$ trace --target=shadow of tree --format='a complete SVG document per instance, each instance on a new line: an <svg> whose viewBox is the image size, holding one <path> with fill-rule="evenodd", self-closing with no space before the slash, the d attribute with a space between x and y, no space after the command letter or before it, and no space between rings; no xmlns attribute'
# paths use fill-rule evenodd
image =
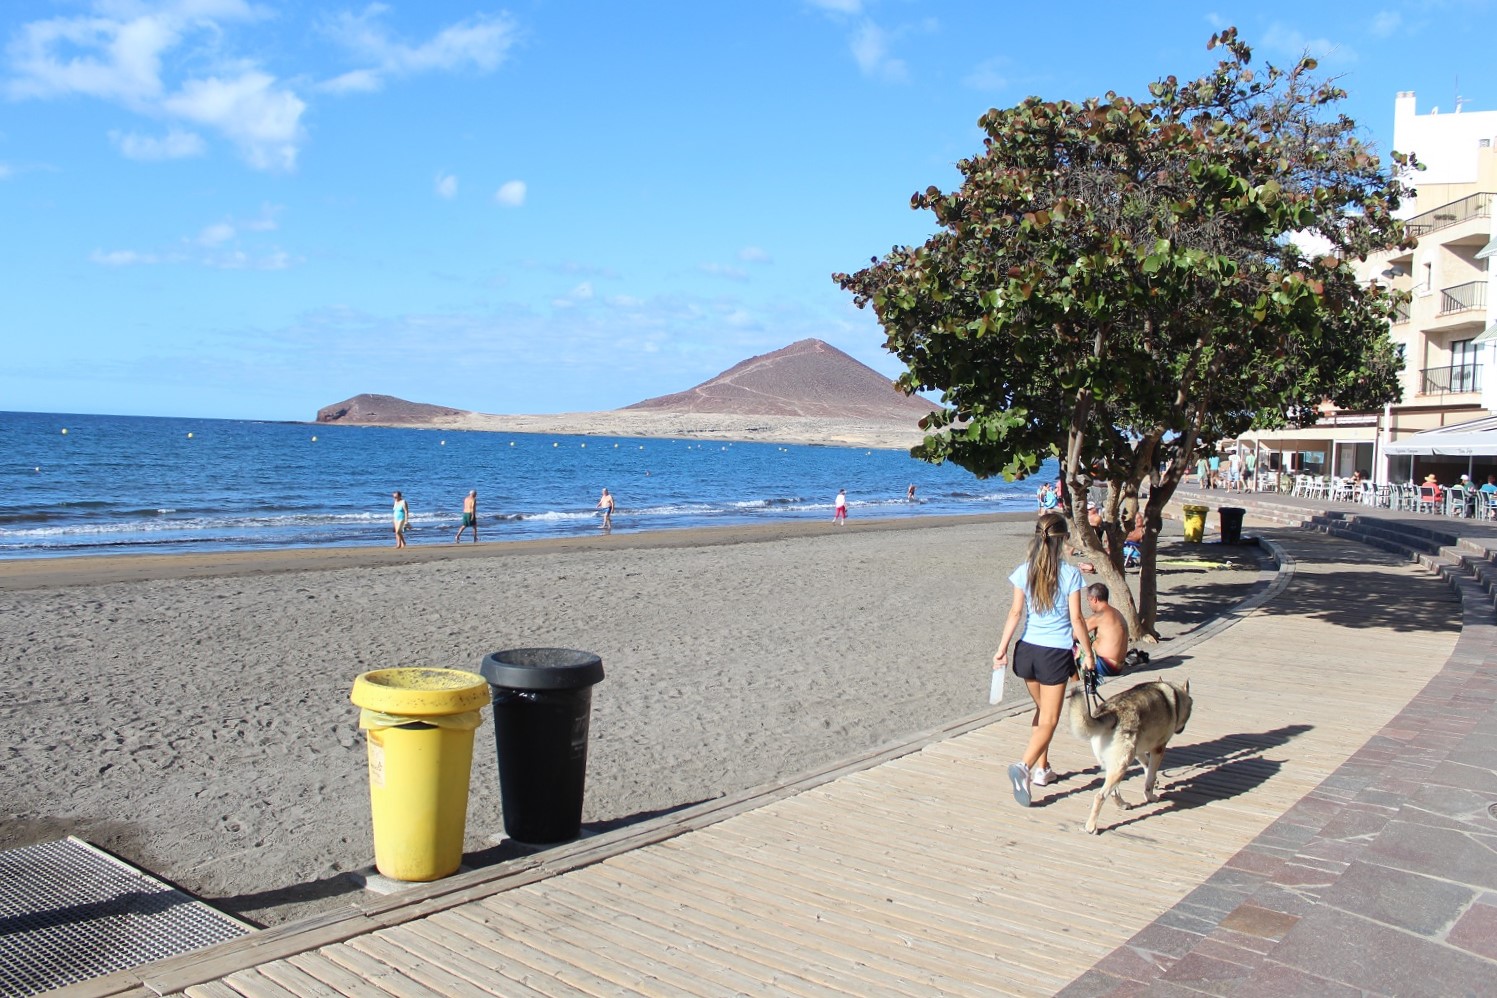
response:
<svg viewBox="0 0 1497 998"><path fill-rule="evenodd" d="M1461 597L1450 585L1434 576L1390 576L1384 573L1347 568L1332 574L1298 572L1291 585L1292 599L1270 601L1262 611L1275 616L1306 616L1339 626L1354 628L1378 627L1400 632L1459 631L1461 624Z"/></svg>

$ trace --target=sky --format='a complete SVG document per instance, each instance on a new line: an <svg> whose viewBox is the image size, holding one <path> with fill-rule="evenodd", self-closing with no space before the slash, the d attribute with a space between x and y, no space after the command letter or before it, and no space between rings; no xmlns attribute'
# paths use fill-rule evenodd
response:
<svg viewBox="0 0 1497 998"><path fill-rule="evenodd" d="M401 0L380 3L276 0L3 0L0 24L0 410L311 420L319 408L366 391L494 414L606 410L694 386L744 359L816 336L893 378L900 371L871 312L858 311L830 277L934 232L931 216L909 209L912 192L960 183L954 163L981 150L980 115L1031 96L1078 100L1112 91L1143 98L1152 79L1199 76L1218 59L1204 48L1213 31L1234 24L1260 60L1286 65L1308 51L1352 94L1343 107L1381 152L1391 149L1394 94L1416 90L1420 110L1497 110L1497 0L1407 0L1401 3L1016 3L1009 0L726 0L649 2Z"/></svg>

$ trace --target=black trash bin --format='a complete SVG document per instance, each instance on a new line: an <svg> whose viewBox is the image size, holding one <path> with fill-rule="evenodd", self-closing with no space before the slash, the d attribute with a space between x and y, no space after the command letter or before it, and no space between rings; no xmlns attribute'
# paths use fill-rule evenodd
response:
<svg viewBox="0 0 1497 998"><path fill-rule="evenodd" d="M1245 508L1231 507L1219 507L1220 523L1220 536L1222 544L1239 544L1241 540L1243 519L1245 512Z"/></svg>
<svg viewBox="0 0 1497 998"><path fill-rule="evenodd" d="M561 648L528 648L494 652L484 657L479 672L490 683L505 834L519 842L541 844L569 841L580 835L585 780L592 686L604 678L601 660L596 654Z"/></svg>

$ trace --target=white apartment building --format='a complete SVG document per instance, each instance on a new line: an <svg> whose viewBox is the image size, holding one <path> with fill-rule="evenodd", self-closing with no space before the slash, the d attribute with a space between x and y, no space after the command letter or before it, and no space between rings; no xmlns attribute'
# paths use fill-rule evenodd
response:
<svg viewBox="0 0 1497 998"><path fill-rule="evenodd" d="M1399 211L1419 243L1414 249L1390 252L1367 262L1366 276L1412 294L1412 300L1389 330L1403 355L1402 400L1375 413L1329 410L1313 428L1244 433L1240 445L1257 450L1259 467L1349 477L1355 470L1379 483L1418 480L1431 471L1446 483L1469 471L1482 480L1497 469L1497 431L1490 448L1454 447L1449 433L1412 439L1415 434L1497 415L1497 325L1488 317L1497 274L1493 219L1497 183L1497 111L1441 113L1438 108L1419 116L1414 92L1400 92L1396 98L1393 148L1414 155L1426 168L1410 179L1418 194Z"/></svg>

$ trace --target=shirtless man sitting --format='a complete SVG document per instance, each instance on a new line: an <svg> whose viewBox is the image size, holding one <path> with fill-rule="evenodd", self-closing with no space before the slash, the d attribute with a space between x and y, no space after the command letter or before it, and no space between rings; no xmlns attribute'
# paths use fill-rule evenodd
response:
<svg viewBox="0 0 1497 998"><path fill-rule="evenodd" d="M1122 615L1109 604L1110 593L1105 583L1097 582L1086 587L1083 596L1090 613L1085 616L1086 627L1091 632L1098 677L1103 679L1121 675L1128 649L1128 639L1126 623Z"/></svg>

